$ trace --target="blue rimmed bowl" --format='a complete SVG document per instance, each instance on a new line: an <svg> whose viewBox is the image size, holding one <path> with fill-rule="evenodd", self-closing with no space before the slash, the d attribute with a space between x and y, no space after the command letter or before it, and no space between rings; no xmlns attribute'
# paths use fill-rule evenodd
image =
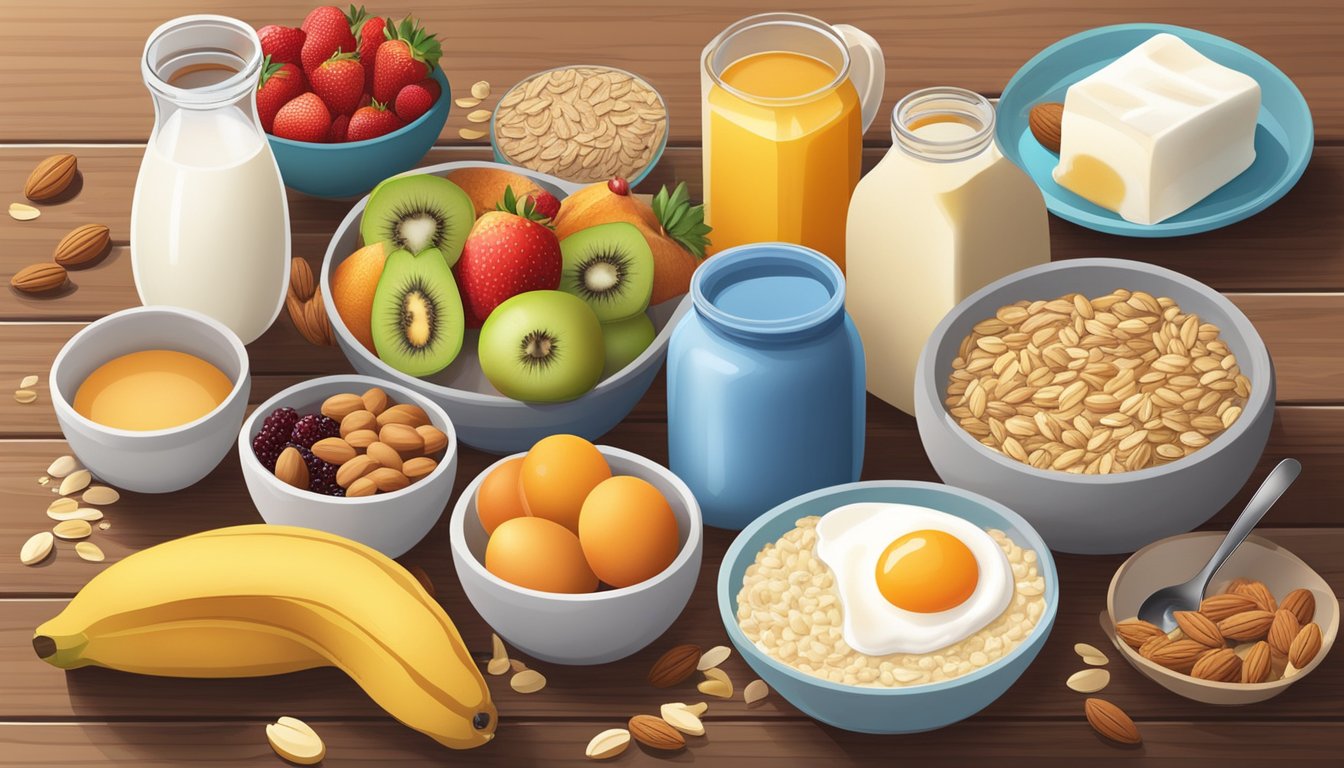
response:
<svg viewBox="0 0 1344 768"><path fill-rule="evenodd" d="M441 95L428 112L402 128L382 136L362 141L335 143L312 143L267 136L286 186L307 195L323 198L347 198L365 193L384 179L414 167L435 143L448 118L452 101L450 84L441 70L436 68L431 77L441 85Z"/></svg>
<svg viewBox="0 0 1344 768"><path fill-rule="evenodd" d="M1051 554L1040 536L1021 516L1000 504L974 493L934 483L889 480L861 482L830 487L791 499L760 516L743 530L725 554L719 573L717 592L721 617L733 645L757 675L794 706L819 721L845 730L878 734L913 733L941 728L976 714L1006 692L1038 655L1051 630L1059 605L1059 579ZM736 617L738 592L742 589L745 572L763 546L776 541L795 526L797 519L813 515L821 516L838 507L859 502L902 503L928 507L960 517L980 527L1000 529L1020 546L1037 552L1037 566L1045 584L1046 609L1028 636L1008 654L977 670L952 680L895 688L855 686L832 682L800 671L764 653L741 630Z"/></svg>

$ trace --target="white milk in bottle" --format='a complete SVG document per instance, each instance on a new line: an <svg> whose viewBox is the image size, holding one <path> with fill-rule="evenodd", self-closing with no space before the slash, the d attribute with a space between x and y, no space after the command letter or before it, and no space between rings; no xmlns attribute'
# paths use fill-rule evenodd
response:
<svg viewBox="0 0 1344 768"><path fill-rule="evenodd" d="M1047 215L1042 194L1026 174L1001 155L994 143L994 108L983 96L960 89L939 87L913 92L898 103L892 117L893 146L875 168L862 178L851 200L847 224L847 308L861 335L866 358L868 391L910 415L914 413L914 376L920 353L936 325L957 303L986 284L1013 272L1050 261Z"/></svg>
<svg viewBox="0 0 1344 768"><path fill-rule="evenodd" d="M261 335L279 314L288 284L290 243L286 197L278 168L255 114L254 94L261 47L249 26L225 17L191 16L166 23L152 35L146 48L143 73L156 105L156 124L141 165L132 208L131 243L134 278L142 303L172 305L200 311L227 325L247 344Z"/></svg>

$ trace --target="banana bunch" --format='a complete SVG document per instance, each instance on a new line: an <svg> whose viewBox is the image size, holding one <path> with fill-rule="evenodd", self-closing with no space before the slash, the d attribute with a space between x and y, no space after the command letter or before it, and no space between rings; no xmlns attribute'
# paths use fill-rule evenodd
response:
<svg viewBox="0 0 1344 768"><path fill-rule="evenodd" d="M484 681L450 618L408 571L377 551L345 538L301 527L248 525L209 531L160 544L129 556L93 578L59 615L37 628L32 645L41 659L64 670L93 665L142 674L178 677L244 677L270 675L333 665L352 677L376 703L401 722L454 749L472 748L491 740L498 716Z"/></svg>

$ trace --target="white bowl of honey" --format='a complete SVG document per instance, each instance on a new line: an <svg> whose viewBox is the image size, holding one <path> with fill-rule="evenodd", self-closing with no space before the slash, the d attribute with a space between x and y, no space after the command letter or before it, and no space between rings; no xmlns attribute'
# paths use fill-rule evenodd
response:
<svg viewBox="0 0 1344 768"><path fill-rule="evenodd" d="M123 310L94 322L72 337L57 355L50 373L51 395L57 419L73 453L98 479L122 489L151 493L171 492L190 486L210 473L230 449L244 416L250 390L249 359L241 340L223 324L196 312L162 305Z"/></svg>

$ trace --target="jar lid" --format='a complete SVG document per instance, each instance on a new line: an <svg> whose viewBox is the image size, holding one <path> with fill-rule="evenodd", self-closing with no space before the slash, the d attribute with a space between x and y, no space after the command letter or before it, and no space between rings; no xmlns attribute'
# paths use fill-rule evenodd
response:
<svg viewBox="0 0 1344 768"><path fill-rule="evenodd" d="M749 244L730 248L710 258L692 275L691 288L694 308L706 319L724 329L746 335L775 337L806 332L836 317L843 309L845 297L844 275L833 261L815 250L794 244L773 242Z"/></svg>

